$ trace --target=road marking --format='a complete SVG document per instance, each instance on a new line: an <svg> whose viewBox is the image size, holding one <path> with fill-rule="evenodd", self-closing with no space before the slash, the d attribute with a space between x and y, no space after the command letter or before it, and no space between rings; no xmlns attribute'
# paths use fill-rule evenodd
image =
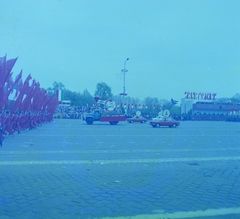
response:
<svg viewBox="0 0 240 219"><path fill-rule="evenodd" d="M214 209L200 210L196 211L180 212L169 213L155 214L138 215L132 216L128 216L110 217L104 217L100 219L178 219L193 218L197 218L215 216L220 216L227 215L240 214L240 207L236 207L238 208L226 208Z"/></svg>
<svg viewBox="0 0 240 219"><path fill-rule="evenodd" d="M240 156L236 156L238 157L207 157L187 158L176 158L156 159L126 159L106 160L45 160L37 161L39 160L25 161L0 161L0 166L7 165L57 165L61 164L60 165L64 164L68 165L87 164L116 164L137 163L162 163L183 162L194 162L215 161L219 161L223 162L230 161L240 161Z"/></svg>
<svg viewBox="0 0 240 219"><path fill-rule="evenodd" d="M46 150L36 151L37 150L31 151L0 151L0 154L9 155L13 155L32 154L72 154L87 154L85 153L93 154L98 153L96 154L103 153L115 153L113 154L122 153L156 153L165 152L163 153L170 152L190 152L194 151L199 152L204 151L202 152L213 151L240 151L240 148L234 147L231 147L227 148L202 148L198 149L194 148L190 149L189 148L183 149L167 149L169 148L161 149L146 150L138 149L118 150L71 150L58 150L50 151Z"/></svg>
<svg viewBox="0 0 240 219"><path fill-rule="evenodd" d="M220 134L222 135L216 134L193 134L195 135L189 134L177 134L173 133L167 134L157 133L159 134L140 134L142 135L136 134L122 134L119 136L124 137L129 137L127 136L134 137L159 137L163 136L176 137L212 137L231 137L238 138L240 137L236 134ZM115 137L118 135L116 134L111 134L113 135L105 134L98 134L94 133L94 134L74 134L76 135L67 134L67 137L91 137L94 135L94 137ZM27 137L61 137L64 135L48 134L41 134L37 135L29 134L24 134L24 138Z"/></svg>

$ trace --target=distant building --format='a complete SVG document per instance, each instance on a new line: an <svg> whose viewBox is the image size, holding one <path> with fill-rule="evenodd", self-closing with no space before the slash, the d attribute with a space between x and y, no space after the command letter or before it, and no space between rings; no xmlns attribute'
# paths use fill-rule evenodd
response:
<svg viewBox="0 0 240 219"><path fill-rule="evenodd" d="M239 112L240 110L240 104L229 103L211 102L195 102L197 103L193 104L193 114L209 114L214 115L218 114L225 115L229 115L230 111L231 112L235 114Z"/></svg>
<svg viewBox="0 0 240 219"><path fill-rule="evenodd" d="M240 109L240 104L231 103L211 102L195 102L197 103L193 104L193 108L192 115L195 120L226 120L226 118L230 115L239 115Z"/></svg>
<svg viewBox="0 0 240 219"><path fill-rule="evenodd" d="M185 92L185 98L181 98L181 114L185 116L184 118L186 118L192 120L199 120L220 121L229 121L229 117L231 120L232 118L236 119L237 118L240 122L240 103L225 102L221 102L216 99L216 93L191 92Z"/></svg>
<svg viewBox="0 0 240 219"><path fill-rule="evenodd" d="M194 100L190 99L182 98L181 101L181 114L187 114L191 113L191 111L193 108Z"/></svg>

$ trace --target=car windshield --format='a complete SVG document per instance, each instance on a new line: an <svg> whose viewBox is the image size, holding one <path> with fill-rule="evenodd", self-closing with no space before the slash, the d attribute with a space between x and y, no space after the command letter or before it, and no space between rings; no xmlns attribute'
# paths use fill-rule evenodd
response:
<svg viewBox="0 0 240 219"><path fill-rule="evenodd" d="M0 0L0 7L0 199L0 219L96 219L161 219L165 218L218 219L240 218L240 93L240 0L130 0L41 0L37 1L23 0Z"/></svg>

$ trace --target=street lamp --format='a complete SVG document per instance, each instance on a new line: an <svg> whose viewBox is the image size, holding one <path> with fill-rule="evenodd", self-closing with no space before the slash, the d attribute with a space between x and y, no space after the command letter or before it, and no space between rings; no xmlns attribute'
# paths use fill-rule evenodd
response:
<svg viewBox="0 0 240 219"><path fill-rule="evenodd" d="M128 57L124 63L124 69L120 70L123 72L123 93L121 95L125 96L128 95L124 92L126 91L125 86L125 73L129 71L126 69L126 63L129 59Z"/></svg>

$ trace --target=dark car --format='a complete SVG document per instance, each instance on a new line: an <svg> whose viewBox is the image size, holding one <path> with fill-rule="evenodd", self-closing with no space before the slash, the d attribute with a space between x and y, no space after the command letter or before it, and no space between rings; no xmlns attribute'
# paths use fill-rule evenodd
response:
<svg viewBox="0 0 240 219"><path fill-rule="evenodd" d="M161 117L163 118L158 117L158 118L153 119L150 121L150 125L152 125L152 127L168 126L169 127L176 127L180 125L180 122L176 120L171 117L166 117L168 118Z"/></svg>
<svg viewBox="0 0 240 219"><path fill-rule="evenodd" d="M142 116L135 116L131 118L129 118L126 120L130 123L136 122L143 123L144 123L148 121L147 119Z"/></svg>

